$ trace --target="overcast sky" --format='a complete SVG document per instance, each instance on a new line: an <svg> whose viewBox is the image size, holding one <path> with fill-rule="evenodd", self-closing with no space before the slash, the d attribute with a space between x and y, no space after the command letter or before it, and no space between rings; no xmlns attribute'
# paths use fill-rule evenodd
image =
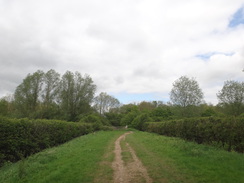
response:
<svg viewBox="0 0 244 183"><path fill-rule="evenodd" d="M97 93L102 91L114 96L124 103L139 101L161 100L165 102L169 101L169 94L172 88L172 83L181 76L195 77L203 91L207 103L217 104L216 93L221 89L225 80L232 80L243 81L244 77L242 70L244 66L244 0L101 0L0 0L0 97L13 93L16 88L28 73L33 73L39 69L45 71L53 69L62 74L67 70L90 74L98 88Z"/></svg>

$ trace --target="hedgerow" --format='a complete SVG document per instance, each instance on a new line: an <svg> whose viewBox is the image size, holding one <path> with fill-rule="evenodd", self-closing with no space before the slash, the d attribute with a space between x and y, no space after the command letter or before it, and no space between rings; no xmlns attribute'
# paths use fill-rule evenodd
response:
<svg viewBox="0 0 244 183"><path fill-rule="evenodd" d="M11 119L0 117L0 166L7 161L14 162L19 160L32 154L40 151L46 148L52 147L61 144L70 140L76 137L87 134L95 130L99 130L95 124L69 122L56 120L40 120L18 119Z"/></svg>
<svg viewBox="0 0 244 183"><path fill-rule="evenodd" d="M214 145L220 147L222 147L230 152L232 150L243 153L244 151L244 118L215 118L211 117L209 118L188 118L180 120L173 120L161 122L152 122L144 124L144 129L145 131L157 133L163 135L182 138L190 141L194 141L200 144L202 143L207 144Z"/></svg>

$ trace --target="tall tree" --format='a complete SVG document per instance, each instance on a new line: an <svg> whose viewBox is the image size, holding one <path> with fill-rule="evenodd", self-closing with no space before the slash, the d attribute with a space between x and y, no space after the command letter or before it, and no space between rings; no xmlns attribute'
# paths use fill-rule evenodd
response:
<svg viewBox="0 0 244 183"><path fill-rule="evenodd" d="M76 120L77 116L82 113L88 108L89 108L92 101L93 100L96 87L93 83L93 82L90 76L86 75L83 78L79 72L73 73L69 71L67 71L63 76L61 81L60 84L60 93L59 97L62 110L65 115L67 120Z"/></svg>
<svg viewBox="0 0 244 183"><path fill-rule="evenodd" d="M0 115L7 116L13 116L14 112L14 107L13 103L14 103L13 95L10 95L0 98Z"/></svg>
<svg viewBox="0 0 244 183"><path fill-rule="evenodd" d="M43 75L44 75L43 71L41 71L39 70L32 74L28 74L26 78L23 81L16 89L14 94L16 107L21 114L25 116L30 116L37 108L39 101L40 97L40 93L42 89L43 79Z"/></svg>
<svg viewBox="0 0 244 183"><path fill-rule="evenodd" d="M157 106L156 101L152 102L149 102L143 101L139 103L138 106L139 110L142 111L152 111L155 107L156 109L156 104Z"/></svg>
<svg viewBox="0 0 244 183"><path fill-rule="evenodd" d="M244 110L244 82L240 82L231 80L225 82L223 88L217 93L217 97L219 101L219 103L224 109L227 114L234 115L236 116L241 114Z"/></svg>
<svg viewBox="0 0 244 183"><path fill-rule="evenodd" d="M200 105L203 101L203 93L199 86L197 82L194 78L191 78L191 79L185 76L183 76L181 77L173 83L173 87L170 93L170 98L173 104L177 106L180 106L182 110L181 114L184 116L192 116L193 114L192 110L196 109L195 108L194 106L196 106Z"/></svg>
<svg viewBox="0 0 244 183"><path fill-rule="evenodd" d="M9 111L8 109L8 105L9 105L7 101L3 98L1 98L0 101L0 117L2 115L3 116L7 116Z"/></svg>
<svg viewBox="0 0 244 183"><path fill-rule="evenodd" d="M109 112L113 109L117 108L121 105L120 104L119 100L115 98L112 96L111 96L104 92L101 92L98 96L94 98L94 107L100 114L104 114L105 112Z"/></svg>
<svg viewBox="0 0 244 183"><path fill-rule="evenodd" d="M50 69L52 70L50 70L44 74L43 79L43 84L41 94L41 100L42 104L39 113L39 118L45 118L49 119L51 118L55 118L58 116L60 116L58 110L58 96L60 80L60 74L56 72L57 71Z"/></svg>
<svg viewBox="0 0 244 183"><path fill-rule="evenodd" d="M196 80L192 78L192 79L189 78L185 76L183 76L181 77L173 83L173 87L170 94L170 98L173 104L178 105L184 107L191 105L198 105L202 103L203 99L203 93L198 84Z"/></svg>
<svg viewBox="0 0 244 183"><path fill-rule="evenodd" d="M55 70L52 69L45 73L43 79L44 80L44 84L42 94L42 98L44 105L48 106L49 105L55 102L56 102L56 98L58 93L58 91L60 80L60 74L55 71Z"/></svg>

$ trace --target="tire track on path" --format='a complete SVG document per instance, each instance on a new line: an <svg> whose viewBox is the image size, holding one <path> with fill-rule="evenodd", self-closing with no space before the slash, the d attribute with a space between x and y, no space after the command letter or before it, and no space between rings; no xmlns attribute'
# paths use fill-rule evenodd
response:
<svg viewBox="0 0 244 183"><path fill-rule="evenodd" d="M116 183L127 183L134 182L132 183L141 182L151 183L153 182L151 178L149 176L147 170L143 165L139 158L137 157L135 151L127 142L126 145L130 152L133 160L126 165L122 158L122 149L120 144L122 140L125 140L125 137L134 132L127 132L119 137L115 142L115 148L114 152L115 154L115 158L112 164L112 167L114 171L113 182Z"/></svg>

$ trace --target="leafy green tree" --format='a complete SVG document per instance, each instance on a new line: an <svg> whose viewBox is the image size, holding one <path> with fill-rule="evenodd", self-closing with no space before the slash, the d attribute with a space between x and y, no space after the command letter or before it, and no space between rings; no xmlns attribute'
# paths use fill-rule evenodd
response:
<svg viewBox="0 0 244 183"><path fill-rule="evenodd" d="M123 126L127 125L131 125L132 121L140 114L142 113L137 109L135 107L135 110L131 110L130 112L123 114L123 118L122 116L120 124Z"/></svg>
<svg viewBox="0 0 244 183"><path fill-rule="evenodd" d="M57 99L57 95L59 91L58 92L60 81L60 74L55 71L55 70L52 69L45 73L43 79L44 83L44 87L42 93L42 98L44 105L48 106L53 103L56 103Z"/></svg>
<svg viewBox="0 0 244 183"><path fill-rule="evenodd" d="M126 114L133 111L137 111L138 113L139 110L137 105L133 104L125 104L127 105L123 105L119 108L121 109L119 110L121 114Z"/></svg>
<svg viewBox="0 0 244 183"><path fill-rule="evenodd" d="M216 116L221 117L222 113L220 111L219 113L218 107L211 104L211 103L208 104L204 103L206 104L201 104L199 107L201 112L200 116L203 117L212 117Z"/></svg>
<svg viewBox="0 0 244 183"><path fill-rule="evenodd" d="M133 127L139 130L143 130L143 126L145 122L151 122L153 121L151 117L150 117L148 113L143 113L135 117L131 124L132 126Z"/></svg>
<svg viewBox="0 0 244 183"><path fill-rule="evenodd" d="M14 106L14 102L13 95L7 95L7 96L0 98L0 117L1 115L4 116L14 117L14 113L15 109Z"/></svg>
<svg viewBox="0 0 244 183"><path fill-rule="evenodd" d="M225 113L230 114L228 115L233 115L237 116L241 114L244 110L244 82L240 82L231 80L225 82L223 88L217 93L217 97L219 101L219 103L224 109Z"/></svg>
<svg viewBox="0 0 244 183"><path fill-rule="evenodd" d="M41 71L39 70L32 74L28 74L27 76L20 85L16 88L14 96L15 100L16 108L21 116L27 117L28 116L30 117L37 109L38 105L40 101L40 94L42 89L43 81L43 75L44 75L43 71Z"/></svg>
<svg viewBox="0 0 244 183"><path fill-rule="evenodd" d="M178 105L184 107L191 105L198 105L202 103L203 99L203 93L198 84L196 80L192 78L192 79L187 78L189 77L183 76L181 77L173 83L173 87L170 94L170 98L173 104Z"/></svg>
<svg viewBox="0 0 244 183"><path fill-rule="evenodd" d="M111 125L116 126L120 126L121 124L121 120L123 116L124 115L117 112L108 112L104 114L106 119L108 120Z"/></svg>
<svg viewBox="0 0 244 183"><path fill-rule="evenodd" d="M172 118L173 114L170 108L171 107L164 105L166 106L161 106L156 108L151 111L150 115L153 119L153 121L157 121L157 122L170 119Z"/></svg>
<svg viewBox="0 0 244 183"><path fill-rule="evenodd" d="M0 115L5 116L7 116L9 112L8 109L8 102L3 98L1 98L0 101Z"/></svg>
<svg viewBox="0 0 244 183"><path fill-rule="evenodd" d="M83 113L89 108L90 110L90 106L94 97L94 95L96 88L90 76L86 75L84 77L78 72L73 73L69 71L67 71L62 77L62 79L60 83L59 100L65 119L73 121L77 120L78 115Z"/></svg>
<svg viewBox="0 0 244 183"><path fill-rule="evenodd" d="M39 115L39 118L51 119L52 118L57 118L60 114L59 115L58 102L57 104L58 99L57 97L59 92L60 76L61 75L54 70L52 69L43 75L43 83L41 99L42 99L42 103L41 108L38 115Z"/></svg>
<svg viewBox="0 0 244 183"><path fill-rule="evenodd" d="M181 112L182 116L186 116L188 117L193 115L195 107L196 106L200 105L203 101L203 93L199 86L197 82L194 78L191 78L191 79L185 76L183 76L181 77L173 83L173 87L170 93L170 98L173 104L177 106L180 106L182 110Z"/></svg>
<svg viewBox="0 0 244 183"><path fill-rule="evenodd" d="M153 110L156 106L156 103L152 102L148 102L144 101L142 103L141 101L138 105L139 110L142 111L149 111Z"/></svg>
<svg viewBox="0 0 244 183"><path fill-rule="evenodd" d="M94 98L94 108L100 113L98 114L103 114L107 112L111 112L112 108L113 109L119 108L120 104L119 100L115 98L112 96L111 96L104 92L101 92L98 96Z"/></svg>

